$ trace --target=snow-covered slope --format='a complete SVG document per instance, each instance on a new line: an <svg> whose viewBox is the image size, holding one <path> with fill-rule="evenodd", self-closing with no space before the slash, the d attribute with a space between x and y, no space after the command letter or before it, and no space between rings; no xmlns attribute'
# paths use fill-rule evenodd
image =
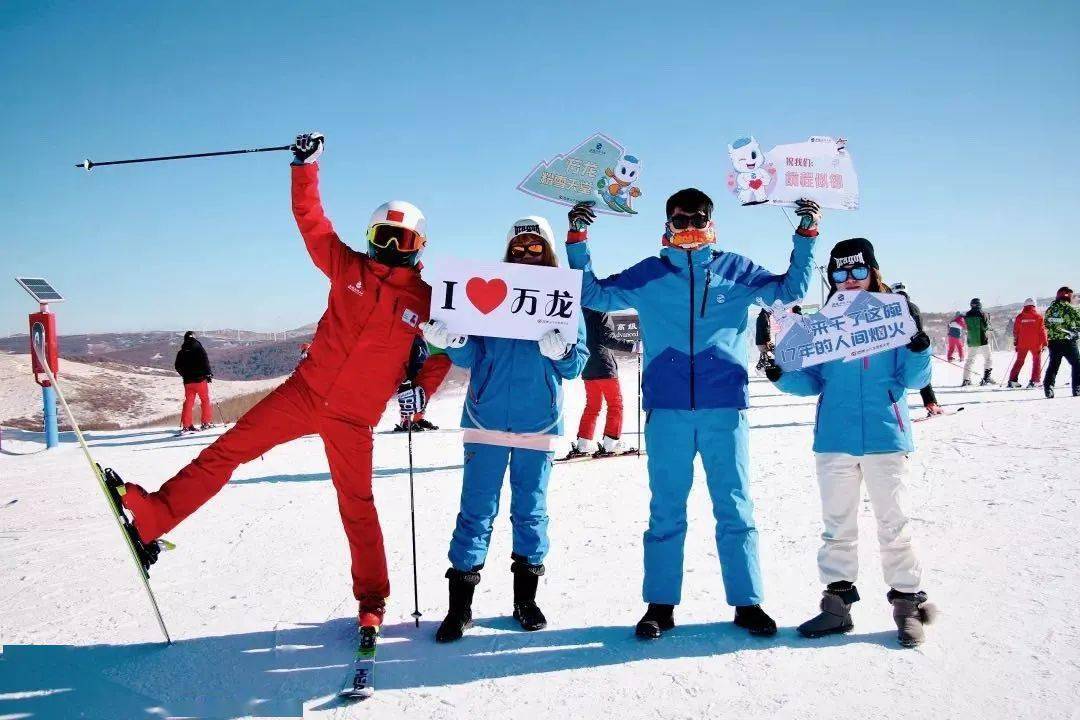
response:
<svg viewBox="0 0 1080 720"><path fill-rule="evenodd" d="M730 625L713 542L710 504L700 476L691 496L684 604L677 611L678 628L657 642L636 641L631 628L641 614L641 541L649 503L644 461L632 457L555 467L551 483L552 548L538 598L551 623L545 632L521 633L511 619L510 541L505 499L474 606L479 625L461 642L436 646L432 635L445 610L446 551L460 493L461 437L455 430L414 436L421 626L414 628L406 437L380 432L376 440L375 491L385 531L394 591L379 652L378 695L362 704L344 707L331 696L346 675L355 631L344 538L320 440L303 437L243 467L214 500L170 534L179 547L152 568L152 582L176 643L164 648L118 535L86 465L69 436L57 451L0 458L0 683L0 717L94 718L282 716L404 718L998 718L1076 718L1080 681L1080 551L1079 400L1046 401L1039 391L959 390L957 370L937 362L938 395L946 407L965 406L962 413L918 424L910 503L928 591L943 613L923 649L900 650L885 596L869 505L862 510L860 601L855 608L856 631L846 636L808 642L793 629L816 611L820 588L814 561L821 528L811 451L812 401L783 395L758 378L752 384L752 468L768 608L782 628L773 639L754 639ZM157 430L90 433L95 457L128 478L155 488L213 439L218 430L177 439ZM436 398L429 417L443 426L456 427L461 395ZM5 448L30 453L38 440L24 433L16 443L5 433ZM577 383L568 390L569 425L573 429L581 402ZM633 368L626 368L624 388L633 387ZM637 427L631 410L625 429Z"/></svg>
<svg viewBox="0 0 1080 720"><path fill-rule="evenodd" d="M144 373L61 359L59 380L66 391L73 410L81 423L122 428L178 412L183 399L183 388L180 378L173 372L146 368ZM15 420L35 418L39 422L42 414L41 390L33 379L29 354L0 354L0 423L8 424ZM213 401L275 387L285 378L273 378L268 380L238 381L215 380L211 387ZM61 414L61 424L66 423L66 418Z"/></svg>

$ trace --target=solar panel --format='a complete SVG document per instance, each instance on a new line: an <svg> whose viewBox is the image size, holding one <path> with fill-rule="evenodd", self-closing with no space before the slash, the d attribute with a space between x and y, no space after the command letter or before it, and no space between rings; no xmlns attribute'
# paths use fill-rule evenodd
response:
<svg viewBox="0 0 1080 720"><path fill-rule="evenodd" d="M16 280L34 299L40 303L59 302L65 300L44 278L17 277Z"/></svg>

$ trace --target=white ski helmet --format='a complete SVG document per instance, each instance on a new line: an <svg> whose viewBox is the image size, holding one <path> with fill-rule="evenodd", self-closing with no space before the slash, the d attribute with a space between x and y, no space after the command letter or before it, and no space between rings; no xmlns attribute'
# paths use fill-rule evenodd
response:
<svg viewBox="0 0 1080 720"><path fill-rule="evenodd" d="M369 228L378 225L389 225L404 228L426 237L426 219L422 212L414 205L406 201L392 200L379 206L372 214L369 224Z"/></svg>
<svg viewBox="0 0 1080 720"><path fill-rule="evenodd" d="M548 221L544 218L540 216L527 216L527 217L516 220L509 229L506 240L508 246L513 239L520 235L529 233L537 235L541 237L554 249L554 235L551 227Z"/></svg>

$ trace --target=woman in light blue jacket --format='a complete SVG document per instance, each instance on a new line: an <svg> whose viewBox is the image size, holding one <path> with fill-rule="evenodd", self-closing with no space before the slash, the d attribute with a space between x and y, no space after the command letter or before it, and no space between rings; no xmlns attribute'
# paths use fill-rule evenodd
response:
<svg viewBox="0 0 1080 720"><path fill-rule="evenodd" d="M579 376L588 358L584 320L580 318L576 336L552 329L537 341L452 334L445 324L434 320L424 327L426 340L436 347L445 347L452 364L470 369L470 381L462 418L465 457L460 508L449 551L449 612L435 635L439 643L459 639L472 621L471 602L486 559L503 480L509 466L511 497L510 517L513 533L512 564L515 618L527 632L545 628L546 619L534 600L539 578L546 571L543 562L548 549L547 487L554 454L554 443L562 433L562 382ZM506 262L557 267L550 226L545 219L533 216L516 221L507 236Z"/></svg>
<svg viewBox="0 0 1080 720"><path fill-rule="evenodd" d="M792 372L783 372L776 364L765 372L780 390L799 396L819 395L814 444L823 513L823 544L818 554L819 573L826 586L818 615L799 627L800 633L809 638L850 631L853 627L849 609L859 597L855 584L858 570L857 542L861 484L865 482L877 521L882 564L901 644L914 647L924 639L923 626L933 611L922 588L922 569L913 549L906 504L909 453L914 450L906 393L930 383L930 340L923 331L916 332L907 346L851 361L836 360ZM891 292L883 281L871 242L860 237L839 242L830 253L829 276L832 291Z"/></svg>

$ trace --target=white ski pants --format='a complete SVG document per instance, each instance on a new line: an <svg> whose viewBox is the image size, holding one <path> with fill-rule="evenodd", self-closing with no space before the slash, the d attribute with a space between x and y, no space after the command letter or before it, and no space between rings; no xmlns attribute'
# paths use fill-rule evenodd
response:
<svg viewBox="0 0 1080 720"><path fill-rule="evenodd" d="M973 347L969 346L969 353L964 366L964 379L968 380L972 380L972 373L976 360L981 357L984 363L984 372L992 369L992 357L991 346L988 344L983 346Z"/></svg>
<svg viewBox="0 0 1080 720"><path fill-rule="evenodd" d="M912 593L921 591L921 567L913 549L906 504L909 459L905 452L857 456L841 453L817 453L816 460L821 498L824 530L822 534L823 543L817 556L821 581L826 584L841 581L855 582L858 574L858 517L861 501L861 483L865 482L877 522L878 539L885 582L899 592Z"/></svg>

